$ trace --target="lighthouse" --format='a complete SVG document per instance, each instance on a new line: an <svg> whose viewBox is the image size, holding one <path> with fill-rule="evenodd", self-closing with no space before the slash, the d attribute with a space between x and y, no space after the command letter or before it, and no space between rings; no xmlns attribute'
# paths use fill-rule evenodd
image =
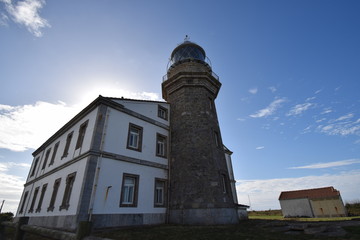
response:
<svg viewBox="0 0 360 240"><path fill-rule="evenodd" d="M222 141L215 104L215 100L219 92L221 85L219 78L212 70L205 52L202 47L186 38L184 42L177 46L171 53L170 63L162 84L162 93L164 100L170 104L170 128L169 181L170 185L169 192L169 222L180 224L225 224L238 223L238 218L234 193L225 157L225 148Z"/></svg>

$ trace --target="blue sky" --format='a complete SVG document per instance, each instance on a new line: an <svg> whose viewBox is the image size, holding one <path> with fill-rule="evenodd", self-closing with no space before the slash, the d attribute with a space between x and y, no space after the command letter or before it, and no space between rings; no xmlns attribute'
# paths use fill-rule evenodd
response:
<svg viewBox="0 0 360 240"><path fill-rule="evenodd" d="M216 103L224 144L234 152L232 156L240 204L251 204L251 210L279 209L278 197L281 191L320 187L333 186L341 192L344 202L360 200L360 99L359 95L360 83L360 1L307 0L261 1L154 1L80 0L74 1L0 0L0 200L6 200L3 210L15 212L32 159L31 153L65 123L100 94L104 96L161 100L161 84L172 50L189 34L190 39L203 47L211 61L214 72L218 74L223 85L217 98Z"/></svg>

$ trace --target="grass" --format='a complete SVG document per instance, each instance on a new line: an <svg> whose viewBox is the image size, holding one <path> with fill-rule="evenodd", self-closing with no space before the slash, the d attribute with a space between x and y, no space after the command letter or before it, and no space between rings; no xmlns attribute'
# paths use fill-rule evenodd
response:
<svg viewBox="0 0 360 240"><path fill-rule="evenodd" d="M348 217L341 217L323 218L284 218L283 216L273 215L275 216L267 215L251 215L250 214L249 219L254 219L273 220L279 220L298 221L314 222L329 221L341 221L356 220L360 220L360 216Z"/></svg>
<svg viewBox="0 0 360 240"><path fill-rule="evenodd" d="M299 232L295 235L286 234L282 231L275 231L274 229L278 227L282 227L286 225L285 221L262 220L256 219L243 221L239 224L235 225L198 226L167 225L144 227L122 228L122 229L103 231L95 233L96 236L120 240L181 240L185 239L196 240L231 240L235 239L260 240L287 240L310 239L316 240L329 239L329 236L320 236L308 235ZM345 237L331 237L331 240L349 239L350 240L360 239L360 227L344 227L348 233Z"/></svg>

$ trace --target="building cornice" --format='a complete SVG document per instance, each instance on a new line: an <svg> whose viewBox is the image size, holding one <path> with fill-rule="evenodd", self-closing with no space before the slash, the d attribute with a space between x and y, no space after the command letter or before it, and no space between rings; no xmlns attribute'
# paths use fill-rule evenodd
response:
<svg viewBox="0 0 360 240"><path fill-rule="evenodd" d="M111 99L115 98L102 97L101 95L97 98L81 111L76 115L68 122L56 132L46 141L38 148L32 153L34 157L44 150L53 142L58 138L65 133L78 122L97 107L103 104L103 105L108 106L122 112L150 123L165 129L169 131L169 126L153 119L126 108L121 104ZM133 101L133 100L129 99L125 99L128 101ZM134 100L135 101L139 100Z"/></svg>

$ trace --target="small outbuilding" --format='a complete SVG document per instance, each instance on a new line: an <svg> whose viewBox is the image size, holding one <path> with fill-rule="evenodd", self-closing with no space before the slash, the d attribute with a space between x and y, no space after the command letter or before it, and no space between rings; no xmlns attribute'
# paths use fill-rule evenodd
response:
<svg viewBox="0 0 360 240"><path fill-rule="evenodd" d="M310 189L291 191L285 191L280 193L279 199L281 207L282 212L284 217L342 217L347 215L341 196L339 191L335 189L331 186L322 188Z"/></svg>

